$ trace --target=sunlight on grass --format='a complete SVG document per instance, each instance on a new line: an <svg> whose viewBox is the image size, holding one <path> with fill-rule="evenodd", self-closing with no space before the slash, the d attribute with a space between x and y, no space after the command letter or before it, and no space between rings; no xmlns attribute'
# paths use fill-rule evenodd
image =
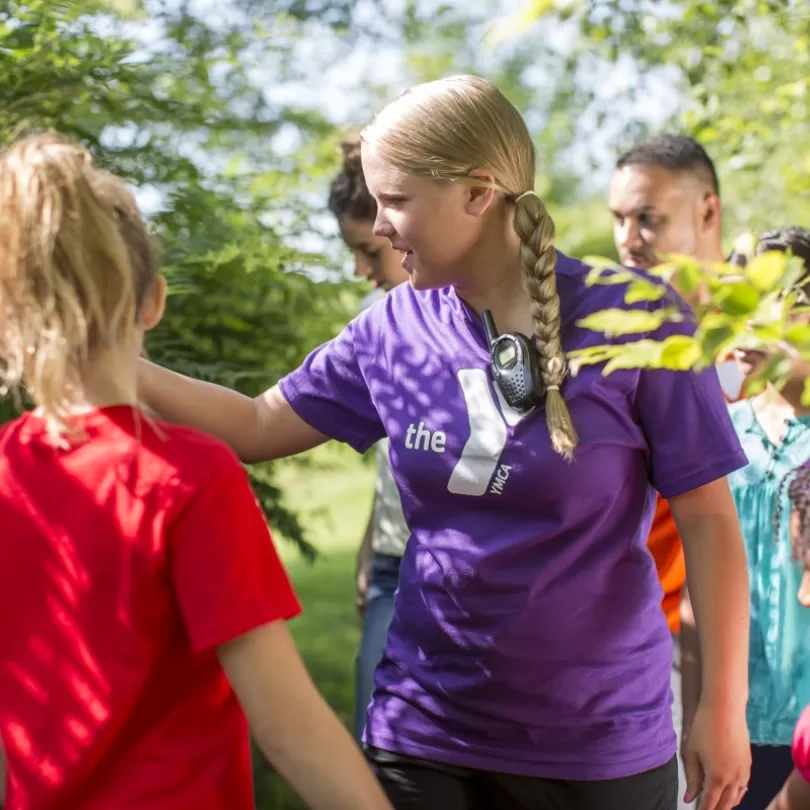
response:
<svg viewBox="0 0 810 810"><path fill-rule="evenodd" d="M278 481L284 492L287 505L298 513L310 539L318 549L321 556L312 564L307 563L294 548L282 538L275 538L305 612L290 625L297 644L319 689L344 722L350 727L353 710L353 678L354 656L359 642L360 626L354 603L354 575L355 555L367 523L373 492L374 467L350 450L332 443L309 453L303 463L286 461L278 464ZM304 810L304 805L258 756L255 771L257 807L261 810Z"/></svg>

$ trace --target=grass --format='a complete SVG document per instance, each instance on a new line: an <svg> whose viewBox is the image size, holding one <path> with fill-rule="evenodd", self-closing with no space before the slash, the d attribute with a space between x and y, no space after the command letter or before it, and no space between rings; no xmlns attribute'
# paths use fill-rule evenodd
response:
<svg viewBox="0 0 810 810"><path fill-rule="evenodd" d="M298 513L310 539L319 548L319 558L312 564L306 562L290 544L277 536L276 542L303 606L303 615L293 621L290 626L299 649L319 689L347 726L351 728L353 712L354 656L359 642L360 626L354 603L354 574L355 556L368 519L373 490L374 468L348 449L332 444L313 450L304 462L279 462L278 473L287 504ZM305 810L305 806L260 757L256 757L255 777L258 810Z"/></svg>

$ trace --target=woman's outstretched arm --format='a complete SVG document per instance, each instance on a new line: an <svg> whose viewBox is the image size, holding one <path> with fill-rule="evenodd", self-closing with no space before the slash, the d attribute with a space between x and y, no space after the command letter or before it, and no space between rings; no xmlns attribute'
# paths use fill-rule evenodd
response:
<svg viewBox="0 0 810 810"><path fill-rule="evenodd" d="M253 463L280 458L301 453L327 441L329 437L314 428L298 415L287 402L277 385L253 399L225 387L193 379L141 359L138 380L140 397L157 416L168 421L187 425L217 437L231 447L244 463Z"/></svg>

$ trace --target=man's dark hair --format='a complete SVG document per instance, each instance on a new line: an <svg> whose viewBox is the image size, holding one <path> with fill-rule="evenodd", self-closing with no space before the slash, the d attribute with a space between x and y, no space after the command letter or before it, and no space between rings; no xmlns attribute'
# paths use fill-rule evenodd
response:
<svg viewBox="0 0 810 810"><path fill-rule="evenodd" d="M620 157L616 164L617 170L632 165L648 165L659 166L675 172L689 172L699 175L709 183L714 193L719 195L719 183L714 164L702 146L691 137L680 135L661 135L648 138L638 143Z"/></svg>

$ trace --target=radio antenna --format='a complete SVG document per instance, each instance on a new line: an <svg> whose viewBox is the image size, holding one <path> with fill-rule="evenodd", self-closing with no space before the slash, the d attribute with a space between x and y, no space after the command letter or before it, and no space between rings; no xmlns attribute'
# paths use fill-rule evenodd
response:
<svg viewBox="0 0 810 810"><path fill-rule="evenodd" d="M497 330L491 311L485 309L481 315L488 340L490 345L494 344L498 337L499 336Z"/></svg>

